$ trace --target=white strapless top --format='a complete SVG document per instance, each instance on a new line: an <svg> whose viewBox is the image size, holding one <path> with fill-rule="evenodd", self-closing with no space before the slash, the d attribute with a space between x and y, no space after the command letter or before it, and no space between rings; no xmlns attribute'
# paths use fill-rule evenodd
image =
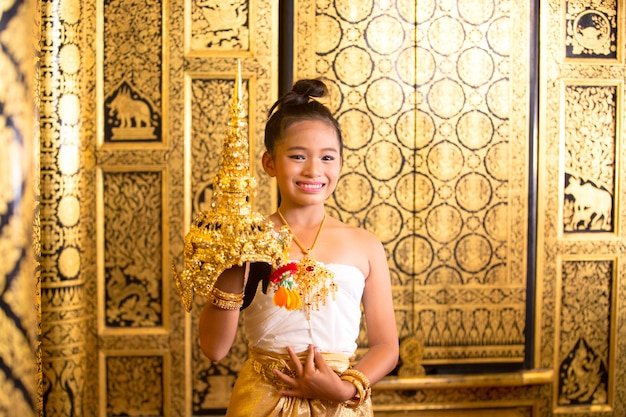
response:
<svg viewBox="0 0 626 417"><path fill-rule="evenodd" d="M320 304L319 311L312 307L309 321L304 310L291 311L275 306L272 301L273 293L270 286L266 295L262 290L262 283L259 283L254 300L243 312L244 324L247 339L250 346L272 352L284 354L288 345L296 352L306 351L311 343L316 346L323 352L335 352L351 356L356 352L361 316L360 305L365 283L365 278L360 270L354 266L339 264L328 264L324 266L335 274L334 280L338 287L334 302L330 294L325 305Z"/></svg>

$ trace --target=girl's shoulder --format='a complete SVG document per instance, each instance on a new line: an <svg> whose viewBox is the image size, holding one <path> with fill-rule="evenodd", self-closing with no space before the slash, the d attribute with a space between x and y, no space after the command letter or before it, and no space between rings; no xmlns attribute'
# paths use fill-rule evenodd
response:
<svg viewBox="0 0 626 417"><path fill-rule="evenodd" d="M382 245L379 238L376 235L362 227L351 225L333 217L329 217L327 221L328 228L332 231L332 235L341 240L343 243L353 245L358 247L369 246L373 246L377 247Z"/></svg>
<svg viewBox="0 0 626 417"><path fill-rule="evenodd" d="M327 262L346 264L355 266L360 269L364 276L368 278L373 267L378 264L386 264L385 252L381 241L371 232L362 227L351 225L334 218L327 219L327 232L325 236L322 255Z"/></svg>
<svg viewBox="0 0 626 417"><path fill-rule="evenodd" d="M371 235L372 237L376 237L373 233L360 226L356 226L345 222L335 217L331 216L327 216L326 225L332 227L340 229L350 230L354 233L360 233L364 235Z"/></svg>

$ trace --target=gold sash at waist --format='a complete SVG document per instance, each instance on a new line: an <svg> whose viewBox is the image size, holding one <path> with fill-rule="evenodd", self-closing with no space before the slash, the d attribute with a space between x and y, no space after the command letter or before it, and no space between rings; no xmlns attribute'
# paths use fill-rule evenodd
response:
<svg viewBox="0 0 626 417"><path fill-rule="evenodd" d="M273 369L277 369L288 375L294 375L291 358L288 354L278 354L254 348L249 348L249 357L242 367L234 387L226 416L231 417L367 417L373 416L371 400L369 397L359 408L348 408L340 402L336 402L285 396L280 396L279 391L287 386L273 374ZM324 359L335 372L341 374L350 366L350 358L346 355L334 353L322 353ZM305 361L309 351L307 351L298 355L301 362Z"/></svg>
<svg viewBox="0 0 626 417"><path fill-rule="evenodd" d="M251 347L249 350L249 360L255 372L259 373L266 381L279 386L284 386L282 382L273 372L274 368L292 377L295 377L295 370L292 369L292 362L289 354L280 354ZM339 375L347 369L350 364L350 359L347 355L336 353L324 353L323 351L322 355L327 364ZM297 354L302 364L304 363L308 355L308 351Z"/></svg>

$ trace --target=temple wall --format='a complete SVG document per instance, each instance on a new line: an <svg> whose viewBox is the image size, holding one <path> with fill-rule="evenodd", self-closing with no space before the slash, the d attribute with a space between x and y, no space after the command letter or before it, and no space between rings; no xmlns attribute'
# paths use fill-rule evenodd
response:
<svg viewBox="0 0 626 417"><path fill-rule="evenodd" d="M20 278L35 307L40 293L41 361L36 360L37 345L30 350L41 369L40 381L28 381L37 398L24 406L31 412L51 416L185 416L222 415L247 347L241 333L227 358L214 364L202 356L197 340L198 316L203 300L196 298L191 314L186 313L172 278L172 267L182 269L182 240L193 216L209 201L228 119L237 61L241 60L252 169L258 180L254 208L268 215L278 203L275 187L262 172L263 132L267 111L278 95L283 74L279 45L293 51L292 78L323 77L332 89L329 104L343 127L346 148L342 176L327 209L331 215L374 232L384 243L391 272L401 353L398 369L373 388L376 416L620 416L626 414L626 333L624 264L626 211L621 210L624 178L622 138L624 114L624 7L620 1L544 0L533 3L510 0L353 1L294 0L293 33L279 39L279 1L109 1L52 0L39 2L41 25L38 84L39 134L21 133L38 141L38 162L19 168L40 177L35 187L40 211L35 243L22 243L23 254L40 244L34 279ZM12 331L34 332L29 313L18 314ZM17 162L20 152L3 145L0 160ZM5 226L13 213L0 207L3 243ZM21 358L11 369L33 366L30 356ZM16 396L2 390L0 408ZM14 220L31 224L30 214L21 213ZM358 345L366 346L365 328ZM2 306L12 301L2 293Z"/></svg>

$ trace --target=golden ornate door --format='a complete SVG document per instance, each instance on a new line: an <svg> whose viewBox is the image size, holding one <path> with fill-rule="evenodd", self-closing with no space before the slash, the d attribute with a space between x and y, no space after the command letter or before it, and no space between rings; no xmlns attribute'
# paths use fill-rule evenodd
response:
<svg viewBox="0 0 626 417"><path fill-rule="evenodd" d="M530 3L467 1L450 2L301 1L298 8L296 76L320 76L329 80L333 90L333 107L347 134L346 164L332 205L343 219L371 230L384 241L393 275L395 303L401 339L416 339L425 348L419 365L440 370L447 368L522 369L525 349L528 230L531 210L528 199L532 145L530 138L531 103ZM414 363L399 368L400 374L414 376Z"/></svg>

